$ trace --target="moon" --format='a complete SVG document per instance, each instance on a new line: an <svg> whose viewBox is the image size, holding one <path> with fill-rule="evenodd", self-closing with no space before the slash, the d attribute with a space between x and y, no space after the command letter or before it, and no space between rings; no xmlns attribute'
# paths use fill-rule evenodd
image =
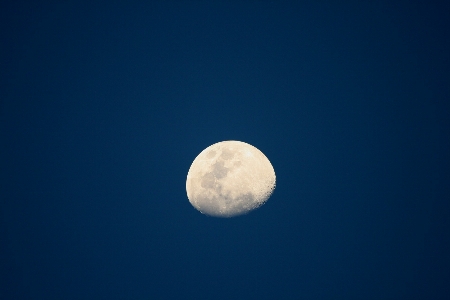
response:
<svg viewBox="0 0 450 300"><path fill-rule="evenodd" d="M188 198L193 207L202 213L213 217L232 217L245 214L263 205L269 198L275 189L276 181L275 172L269 160L262 152L252 145L238 141L222 141L206 148L196 157L189 169L186 182L186 189Z"/></svg>

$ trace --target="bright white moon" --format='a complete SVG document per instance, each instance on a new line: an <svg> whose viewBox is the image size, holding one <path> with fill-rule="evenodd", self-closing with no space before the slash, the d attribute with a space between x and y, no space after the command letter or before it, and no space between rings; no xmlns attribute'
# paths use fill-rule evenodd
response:
<svg viewBox="0 0 450 300"><path fill-rule="evenodd" d="M187 195L191 204L202 213L217 217L231 217L245 214L263 205L271 195L275 187L276 179L274 170L270 162L262 152L253 146L239 141L224 141L212 145L201 152L194 160L188 172L186 184Z"/></svg>

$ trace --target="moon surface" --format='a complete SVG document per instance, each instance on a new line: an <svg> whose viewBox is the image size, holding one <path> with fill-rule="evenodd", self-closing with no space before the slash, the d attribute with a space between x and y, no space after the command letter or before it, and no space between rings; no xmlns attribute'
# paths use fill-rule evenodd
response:
<svg viewBox="0 0 450 300"><path fill-rule="evenodd" d="M203 214L218 217L231 217L245 214L263 205L272 194L276 183L276 178L274 170L269 160L260 150L249 144L238 141L224 141L212 145L203 150L194 160L187 175L186 188L188 198L191 204Z"/></svg>

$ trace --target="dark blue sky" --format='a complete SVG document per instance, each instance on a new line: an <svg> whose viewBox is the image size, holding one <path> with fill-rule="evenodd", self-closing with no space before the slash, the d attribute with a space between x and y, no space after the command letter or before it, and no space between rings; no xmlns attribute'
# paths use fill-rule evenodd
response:
<svg viewBox="0 0 450 300"><path fill-rule="evenodd" d="M439 1L377 1L369 5L356 1L311 1L295 4L278 1L180 1L176 2L134 1L3 1L0 7L0 175L0 299L445 299L450 293L449 201L450 197L450 9ZM277 175L277 189L264 206L248 215L225 220L204 216L191 206L185 192L186 175L193 159L206 147L222 140L239 140L254 145L270 159Z"/></svg>

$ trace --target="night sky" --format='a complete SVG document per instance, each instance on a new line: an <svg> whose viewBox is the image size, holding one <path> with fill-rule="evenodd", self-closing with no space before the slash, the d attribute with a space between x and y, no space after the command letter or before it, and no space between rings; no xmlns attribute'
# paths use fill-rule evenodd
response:
<svg viewBox="0 0 450 300"><path fill-rule="evenodd" d="M450 286L450 8L442 1L292 1L249 1L1 1L0 10L0 299L425 299L448 299ZM275 192L264 206L246 215L227 219L205 216L192 207L186 195L186 175L193 160L205 147L224 140L239 140L259 148L270 160L278 177Z"/></svg>

